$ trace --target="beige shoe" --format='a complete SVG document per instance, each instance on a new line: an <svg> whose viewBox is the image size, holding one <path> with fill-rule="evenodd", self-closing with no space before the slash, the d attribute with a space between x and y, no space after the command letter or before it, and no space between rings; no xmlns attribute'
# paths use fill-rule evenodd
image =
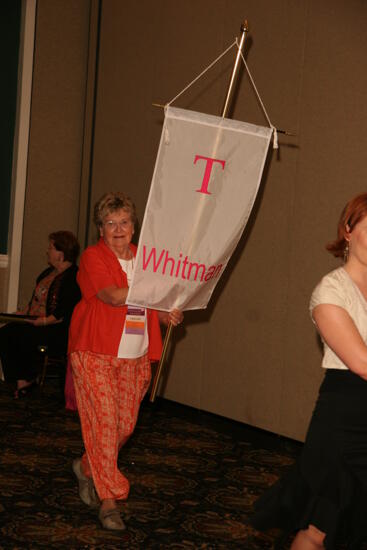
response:
<svg viewBox="0 0 367 550"><path fill-rule="evenodd" d="M93 479L85 476L82 470L81 459L75 459L72 464L72 468L78 480L79 486L79 495L82 501L87 505L91 507L96 508L100 505L100 501L96 493L93 481Z"/></svg>
<svg viewBox="0 0 367 550"><path fill-rule="evenodd" d="M121 531L126 529L126 526L123 521L120 514L119 509L115 508L108 510L102 510L102 507L99 512L99 518L104 528L110 530L117 530Z"/></svg>

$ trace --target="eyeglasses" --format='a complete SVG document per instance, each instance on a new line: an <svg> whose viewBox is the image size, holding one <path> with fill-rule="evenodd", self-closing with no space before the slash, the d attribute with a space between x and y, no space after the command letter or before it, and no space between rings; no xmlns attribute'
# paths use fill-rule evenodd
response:
<svg viewBox="0 0 367 550"><path fill-rule="evenodd" d="M104 223L104 225L107 229L111 231L115 231L118 227L122 229L126 229L132 222L129 220L124 220L120 222L112 221L108 221Z"/></svg>

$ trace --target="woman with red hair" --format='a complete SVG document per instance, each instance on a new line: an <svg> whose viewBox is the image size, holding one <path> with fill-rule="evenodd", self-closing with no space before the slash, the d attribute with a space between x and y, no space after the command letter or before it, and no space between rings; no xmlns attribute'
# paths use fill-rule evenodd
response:
<svg viewBox="0 0 367 550"><path fill-rule="evenodd" d="M343 210L339 220L336 240L326 246L327 250L337 257L343 258L344 264L325 276L316 287L311 297L310 306L311 315L323 341L324 351L322 366L325 370L325 376L320 388L318 397L302 453L296 465L266 493L256 502L253 523L258 530L281 526L286 538L290 532L297 532L290 549L294 550L333 549L339 540L346 543L348 549L360 549L367 538L367 271L367 193L363 193L350 200Z"/></svg>

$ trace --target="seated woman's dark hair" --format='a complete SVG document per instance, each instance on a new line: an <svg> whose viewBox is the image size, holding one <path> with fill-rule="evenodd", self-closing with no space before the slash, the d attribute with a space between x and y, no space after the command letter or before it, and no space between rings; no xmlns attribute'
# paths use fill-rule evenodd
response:
<svg viewBox="0 0 367 550"><path fill-rule="evenodd" d="M65 261L69 261L74 264L75 264L79 254L80 250L80 246L78 241L74 234L69 231L61 230L56 232L50 233L48 237L53 244L56 250L63 252Z"/></svg>

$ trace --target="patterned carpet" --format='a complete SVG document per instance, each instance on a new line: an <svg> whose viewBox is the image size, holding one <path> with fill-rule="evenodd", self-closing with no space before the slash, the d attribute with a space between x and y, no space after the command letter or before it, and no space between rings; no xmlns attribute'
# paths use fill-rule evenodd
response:
<svg viewBox="0 0 367 550"><path fill-rule="evenodd" d="M14 401L8 386L0 383L0 549L7 549L173 549L226 550L230 549L261 550L272 548L274 536L257 533L249 526L248 519L253 502L260 493L277 478L283 467L291 463L300 448L299 444L245 426L160 399L154 405L143 403L136 431L120 456L119 465L131 481L131 491L128 501L121 506L128 529L120 535L101 529L95 512L79 501L76 482L71 470L72 459L81 455L82 447L78 417L75 413L65 410L56 384L50 380L41 396L38 389L26 398Z"/></svg>

